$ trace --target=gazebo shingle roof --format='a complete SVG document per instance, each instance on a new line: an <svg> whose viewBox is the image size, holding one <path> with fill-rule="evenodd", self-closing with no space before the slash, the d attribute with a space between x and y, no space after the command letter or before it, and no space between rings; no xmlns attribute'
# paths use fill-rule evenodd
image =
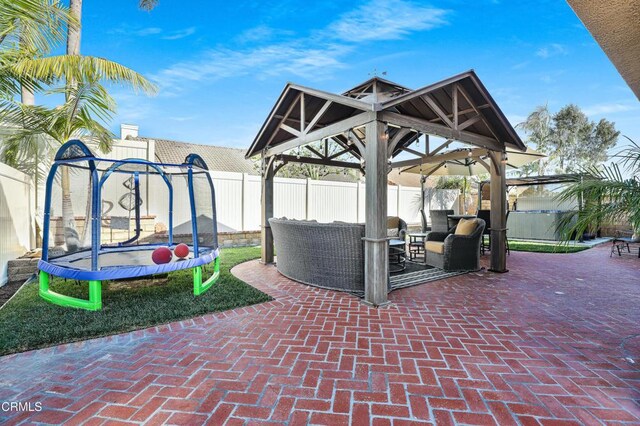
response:
<svg viewBox="0 0 640 426"><path fill-rule="evenodd" d="M246 154L247 158L257 155L263 150L288 145L287 141L295 140L298 133L309 139L323 129L328 130L338 123L347 120L367 111L379 112L383 121L399 123L402 127L413 128L418 120L427 133L496 150L507 148L526 150L524 144L518 135L474 71L470 70L433 84L414 90L378 77L373 78L339 95L294 84L288 83ZM393 156L399 154L402 149L415 141L415 132L404 135L395 147ZM457 91L457 123L452 123L454 115L453 106L453 90ZM391 140L399 129L392 128L389 134ZM357 157L358 153L354 150L353 154ZM304 110L300 107L304 101Z"/></svg>

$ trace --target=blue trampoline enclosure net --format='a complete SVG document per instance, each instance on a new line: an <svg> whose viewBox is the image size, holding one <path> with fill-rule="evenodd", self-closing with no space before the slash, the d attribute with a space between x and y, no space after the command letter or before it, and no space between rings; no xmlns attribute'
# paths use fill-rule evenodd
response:
<svg viewBox="0 0 640 426"><path fill-rule="evenodd" d="M81 141L71 141L60 147L48 178L46 189L42 263L52 274L83 279L121 278L173 270L208 263L217 256L218 245L214 187L205 162L196 155L189 155L182 164L170 164L156 163L141 159L126 159L120 160L97 158ZM173 249L179 242L189 245L189 255L182 260L175 257L165 264L157 265L150 255L159 245ZM111 270L110 275L93 276L91 272ZM117 269L129 269L125 274L118 274Z"/></svg>

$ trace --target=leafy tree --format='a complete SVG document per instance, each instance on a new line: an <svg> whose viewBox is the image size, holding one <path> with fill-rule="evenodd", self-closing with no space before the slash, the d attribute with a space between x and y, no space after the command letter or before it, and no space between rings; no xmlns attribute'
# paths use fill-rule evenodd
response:
<svg viewBox="0 0 640 426"><path fill-rule="evenodd" d="M602 118L598 123L593 122L575 105L571 104L562 108L556 114L551 114L547 106L539 106L528 116L526 121L518 125L527 133L529 142L542 152L548 155L548 159L540 161L525 170L530 174L537 172L540 176L551 168L558 173L575 172L584 167L596 166L607 160L607 151L616 144L619 133L612 122Z"/></svg>
<svg viewBox="0 0 640 426"><path fill-rule="evenodd" d="M479 177L457 176L440 176L436 182L435 187L437 189L456 189L460 191L462 196L463 202L463 208L464 212L467 212L468 204L467 199L471 191L472 183L479 183Z"/></svg>
<svg viewBox="0 0 640 426"><path fill-rule="evenodd" d="M358 181L360 176L359 171L354 169L305 163L289 162L280 169L278 173L281 177L292 178L319 180L332 175L341 175L345 176L345 180ZM288 154L292 155L309 155L313 156L324 151L324 143L320 141L311 143L304 147L297 148ZM327 155L330 156L337 154L344 149L342 146L330 140L327 147ZM333 159L338 161L347 160L351 154L344 154ZM260 164L256 164L257 170Z"/></svg>

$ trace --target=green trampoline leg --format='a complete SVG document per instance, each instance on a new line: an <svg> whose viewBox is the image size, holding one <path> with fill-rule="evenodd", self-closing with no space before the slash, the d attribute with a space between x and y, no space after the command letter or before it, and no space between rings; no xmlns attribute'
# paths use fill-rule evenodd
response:
<svg viewBox="0 0 640 426"><path fill-rule="evenodd" d="M219 256L214 261L214 271L211 277L203 283L202 278L202 267L200 266L194 268L194 295L198 296L202 294L210 288L218 279L220 274L219 269L220 268L219 261Z"/></svg>
<svg viewBox="0 0 640 426"><path fill-rule="evenodd" d="M81 299L57 293L49 289L50 279L50 275L40 270L39 275L39 293L42 298L54 304L65 307L71 307L94 311L100 310L102 306L101 297L101 281L89 281L89 300Z"/></svg>

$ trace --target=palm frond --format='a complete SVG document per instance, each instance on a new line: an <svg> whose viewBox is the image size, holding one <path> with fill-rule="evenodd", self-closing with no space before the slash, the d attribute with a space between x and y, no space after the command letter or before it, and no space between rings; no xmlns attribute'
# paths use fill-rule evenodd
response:
<svg viewBox="0 0 640 426"><path fill-rule="evenodd" d="M158 3L158 0L139 0L139 5L140 9L147 11L150 11L156 7Z"/></svg>
<svg viewBox="0 0 640 426"><path fill-rule="evenodd" d="M50 82L58 80L73 81L83 81L92 80L105 81L133 88L136 91L141 91L151 95L157 93L157 87L142 75L118 63L102 58L89 56L71 55L60 55L30 60L24 60L14 65L15 72L19 75L27 75L39 80Z"/></svg>
<svg viewBox="0 0 640 426"><path fill-rule="evenodd" d="M29 46L43 54L48 52L65 38L64 25L78 26L78 22L69 13L67 8L58 1L44 0L0 0L0 43L18 43Z"/></svg>
<svg viewBox="0 0 640 426"><path fill-rule="evenodd" d="M614 163L608 166L586 168L582 174L566 186L557 197L558 201L580 200L582 209L567 216L561 222L565 241L575 235L579 236L586 231L596 228L603 224L623 223L628 221L634 230L640 230L640 178L637 173L627 178L618 164Z"/></svg>

